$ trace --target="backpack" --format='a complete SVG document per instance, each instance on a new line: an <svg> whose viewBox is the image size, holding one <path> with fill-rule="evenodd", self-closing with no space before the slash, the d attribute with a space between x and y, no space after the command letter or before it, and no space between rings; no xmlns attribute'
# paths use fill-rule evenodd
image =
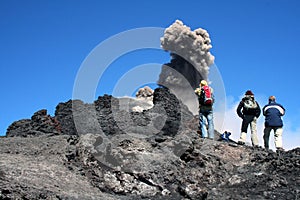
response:
<svg viewBox="0 0 300 200"><path fill-rule="evenodd" d="M200 101L202 105L213 105L213 100L211 90L209 86L203 86L201 89L201 93L200 100L202 101Z"/></svg>
<svg viewBox="0 0 300 200"><path fill-rule="evenodd" d="M221 140L225 140L225 141L229 142L229 136L232 134L229 132L225 131L224 133L220 135L221 139Z"/></svg>
<svg viewBox="0 0 300 200"><path fill-rule="evenodd" d="M256 109L258 106L256 102L253 97L246 97L244 100L244 108L247 109Z"/></svg>

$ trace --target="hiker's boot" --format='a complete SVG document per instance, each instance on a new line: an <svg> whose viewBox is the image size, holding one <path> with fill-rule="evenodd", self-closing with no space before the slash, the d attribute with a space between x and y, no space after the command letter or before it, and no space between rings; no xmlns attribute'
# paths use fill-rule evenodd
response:
<svg viewBox="0 0 300 200"><path fill-rule="evenodd" d="M277 154L278 153L284 152L284 149L281 147L277 147L276 150Z"/></svg>

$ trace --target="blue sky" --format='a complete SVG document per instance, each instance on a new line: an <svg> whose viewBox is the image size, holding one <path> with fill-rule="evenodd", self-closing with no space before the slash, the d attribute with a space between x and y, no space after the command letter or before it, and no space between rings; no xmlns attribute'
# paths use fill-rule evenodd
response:
<svg viewBox="0 0 300 200"><path fill-rule="evenodd" d="M73 85L78 71L83 61L96 46L112 36L127 30L144 27L159 27L166 28L178 18L193 29L201 27L209 32L213 47L211 51L223 79L228 99L227 103L228 109L232 109L247 89L252 89L262 107L265 104L269 95L275 95L279 103L283 104L287 111L285 118L288 138L296 138L300 128L299 121L300 108L297 100L300 96L297 91L300 60L300 15L299 8L300 4L298 0L230 0L226 1L218 0L203 1L199 0L175 1L161 1L157 0L149 1L119 1L111 0L107 1L35 0L0 0L0 81L1 87L0 122L0 135L4 135L8 126L14 121L26 118L30 118L35 111L45 108L52 116L58 103L67 101L72 98ZM122 56L112 64L98 86L96 96L111 93L114 82L133 66L141 65L145 63L166 63L170 60L167 52L156 50L146 50ZM239 129L239 122L235 126Z"/></svg>

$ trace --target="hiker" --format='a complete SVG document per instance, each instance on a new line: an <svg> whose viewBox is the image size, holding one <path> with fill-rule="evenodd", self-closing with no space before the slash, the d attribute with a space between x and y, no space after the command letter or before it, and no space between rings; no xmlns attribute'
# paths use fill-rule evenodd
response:
<svg viewBox="0 0 300 200"><path fill-rule="evenodd" d="M285 115L285 110L283 106L277 103L276 104L276 100L275 96L270 96L269 99L269 103L263 107L263 115L265 116L265 120L264 137L263 135L264 143L264 147L269 150L269 138L271 130L274 130L274 138L275 146L278 151L282 151L283 150L282 145L283 147L282 142L283 122L281 116Z"/></svg>
<svg viewBox="0 0 300 200"><path fill-rule="evenodd" d="M236 110L239 117L243 119L241 127L241 133L240 137L238 141L238 144L243 145L245 144L247 134L247 130L250 123L251 134L251 138L252 144L254 147L258 147L259 143L257 135L257 129L256 125L257 123L257 119L260 115L261 111L258 102L254 99L254 95L252 91L251 90L247 90L245 94L245 96L240 102Z"/></svg>
<svg viewBox="0 0 300 200"><path fill-rule="evenodd" d="M202 80L199 85L200 87L195 89L195 92L198 97L199 103L199 129L201 133L202 138L205 138L214 139L214 132L213 113L213 105L214 101L213 90L210 86L209 88L207 81L203 80ZM208 124L208 129L207 131L206 120Z"/></svg>

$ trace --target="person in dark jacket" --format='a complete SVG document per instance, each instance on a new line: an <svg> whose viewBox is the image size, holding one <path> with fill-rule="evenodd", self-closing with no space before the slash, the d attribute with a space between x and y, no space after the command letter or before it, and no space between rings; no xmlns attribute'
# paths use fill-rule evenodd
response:
<svg viewBox="0 0 300 200"><path fill-rule="evenodd" d="M274 130L274 138L275 146L279 151L284 149L282 147L282 142L283 122L281 117L285 114L285 110L283 106L280 104L276 103L276 99L275 96L270 96L269 99L269 103L263 107L263 114L265 117L265 122L264 135L263 137L264 141L264 145L266 149L269 149L269 138L271 130Z"/></svg>
<svg viewBox="0 0 300 200"><path fill-rule="evenodd" d="M259 117L261 112L260 107L258 103L254 98L254 94L251 90L247 90L245 94L245 96L240 102L236 110L239 117L243 119L241 129L241 134L239 139L238 144L243 145L245 144L247 134L247 130L250 123L252 145L256 147L259 145L259 140L258 142L256 123L257 125L257 118Z"/></svg>

